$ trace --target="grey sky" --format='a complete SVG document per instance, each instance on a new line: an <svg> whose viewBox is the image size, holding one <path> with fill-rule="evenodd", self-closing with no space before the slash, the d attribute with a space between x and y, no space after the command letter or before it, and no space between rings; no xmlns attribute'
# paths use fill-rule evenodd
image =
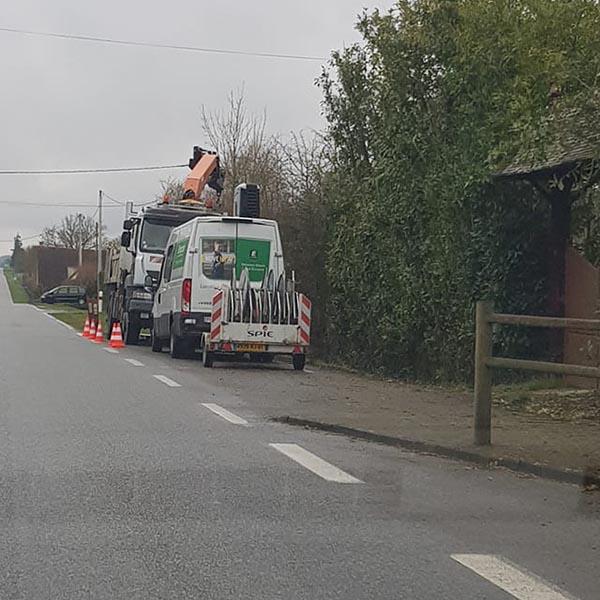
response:
<svg viewBox="0 0 600 600"><path fill-rule="evenodd" d="M105 167L185 163L194 144L203 143L199 115L201 103L214 110L222 106L229 91L244 84L249 110L267 110L270 131L284 133L294 130L321 127L320 92L313 84L321 69L320 63L192 53L158 49L124 47L87 42L42 38L0 32L1 121L0 170ZM176 44L322 56L359 38L353 27L361 8L389 8L393 0L254 0L173 0L161 3L142 1L23 0L3 3L0 26ZM104 175L0 176L1 201L95 204L98 188L119 199L146 202L160 189L159 179L186 173L182 169L175 171ZM15 232L27 238L76 209L19 207L0 203L0 255L9 253ZM108 233L117 236L124 212L119 207L105 210ZM82 212L93 214L93 207Z"/></svg>

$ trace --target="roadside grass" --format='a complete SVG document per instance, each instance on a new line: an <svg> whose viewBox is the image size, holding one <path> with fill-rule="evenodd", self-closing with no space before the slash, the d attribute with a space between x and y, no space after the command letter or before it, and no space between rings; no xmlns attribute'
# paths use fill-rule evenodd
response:
<svg viewBox="0 0 600 600"><path fill-rule="evenodd" d="M568 387L563 378L551 377L541 377L518 383L498 385L494 386L492 393L495 401L497 401L508 408L518 409L522 408L536 395L535 392L547 391L563 389Z"/></svg>
<svg viewBox="0 0 600 600"><path fill-rule="evenodd" d="M30 301L29 296L26 290L20 281L15 275L11 268L5 268L4 273L9 289L12 299L14 303L29 303Z"/></svg>
<svg viewBox="0 0 600 600"><path fill-rule="evenodd" d="M48 311L52 316L65 323L72 326L77 332L82 332L84 327L87 315L87 311L68 305L53 305L61 309L56 311ZM102 314L102 322L103 332L106 338L108 335L106 315ZM48 304L43 306L47 308Z"/></svg>
<svg viewBox="0 0 600 600"><path fill-rule="evenodd" d="M87 312L76 309L71 310L56 312L51 312L52 316L61 321L67 324L72 326L76 331L82 331L86 320Z"/></svg>
<svg viewBox="0 0 600 600"><path fill-rule="evenodd" d="M493 400L494 404L511 412L539 417L545 417L562 421L600 421L600 393L598 389L581 389L575 388L560 378L549 377L535 379L512 385L498 385L493 388Z"/></svg>
<svg viewBox="0 0 600 600"><path fill-rule="evenodd" d="M70 312L74 311L78 313L87 314L86 305L79 307L75 305L71 304L61 303L51 304L43 303L39 301L35 301L34 304L39 308L45 311L50 313L59 312Z"/></svg>

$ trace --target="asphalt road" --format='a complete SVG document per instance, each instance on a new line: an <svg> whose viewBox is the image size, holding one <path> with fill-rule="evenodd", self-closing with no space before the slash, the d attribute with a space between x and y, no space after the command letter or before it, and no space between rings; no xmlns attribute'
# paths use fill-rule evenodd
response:
<svg viewBox="0 0 600 600"><path fill-rule="evenodd" d="M10 302L4 278L0 276L0 599L150 599L154 598L359 599L509 599L556 600L570 598L597 600L600 596L600 501L573 486L520 477L507 472L472 469L462 464L269 422L267 409L277 400L268 389L273 378L289 377L291 387L312 376L284 369L203 369L198 361L176 361L142 347L109 353L38 310ZM250 377L254 382L247 394L239 391Z"/></svg>

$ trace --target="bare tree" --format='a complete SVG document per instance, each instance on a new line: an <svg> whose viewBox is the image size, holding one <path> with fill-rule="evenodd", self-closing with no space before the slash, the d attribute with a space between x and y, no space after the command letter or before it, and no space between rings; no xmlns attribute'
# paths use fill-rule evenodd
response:
<svg viewBox="0 0 600 600"><path fill-rule="evenodd" d="M161 202L168 198L172 202L177 202L183 198L184 190L184 183L180 180L172 177L161 181L162 191L154 196L157 202Z"/></svg>
<svg viewBox="0 0 600 600"><path fill-rule="evenodd" d="M279 142L276 137L267 133L267 122L266 111L258 115L248 113L243 88L229 93L226 110L210 111L203 105L201 114L203 131L212 148L218 152L225 175L225 185L221 201L222 208L231 211L233 202L233 191L238 184L245 182L258 184L261 188L262 207L265 214L272 214L274 207L282 196L283 184L281 176L281 155Z"/></svg>
<svg viewBox="0 0 600 600"><path fill-rule="evenodd" d="M93 218L80 213L68 215L58 224L44 228L40 237L40 244L51 247L62 247L66 248L77 249L81 246L84 249L90 249L95 247L96 241L96 223Z"/></svg>

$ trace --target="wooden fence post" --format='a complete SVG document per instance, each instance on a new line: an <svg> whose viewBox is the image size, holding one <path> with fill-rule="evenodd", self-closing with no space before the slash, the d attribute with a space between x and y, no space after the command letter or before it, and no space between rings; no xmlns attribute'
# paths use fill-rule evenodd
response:
<svg viewBox="0 0 600 600"><path fill-rule="evenodd" d="M490 318L493 312L492 302L478 301L476 305L476 328L475 361L474 404L474 445L490 445L491 441L492 380L492 370L486 364L492 353L492 326L490 322Z"/></svg>

